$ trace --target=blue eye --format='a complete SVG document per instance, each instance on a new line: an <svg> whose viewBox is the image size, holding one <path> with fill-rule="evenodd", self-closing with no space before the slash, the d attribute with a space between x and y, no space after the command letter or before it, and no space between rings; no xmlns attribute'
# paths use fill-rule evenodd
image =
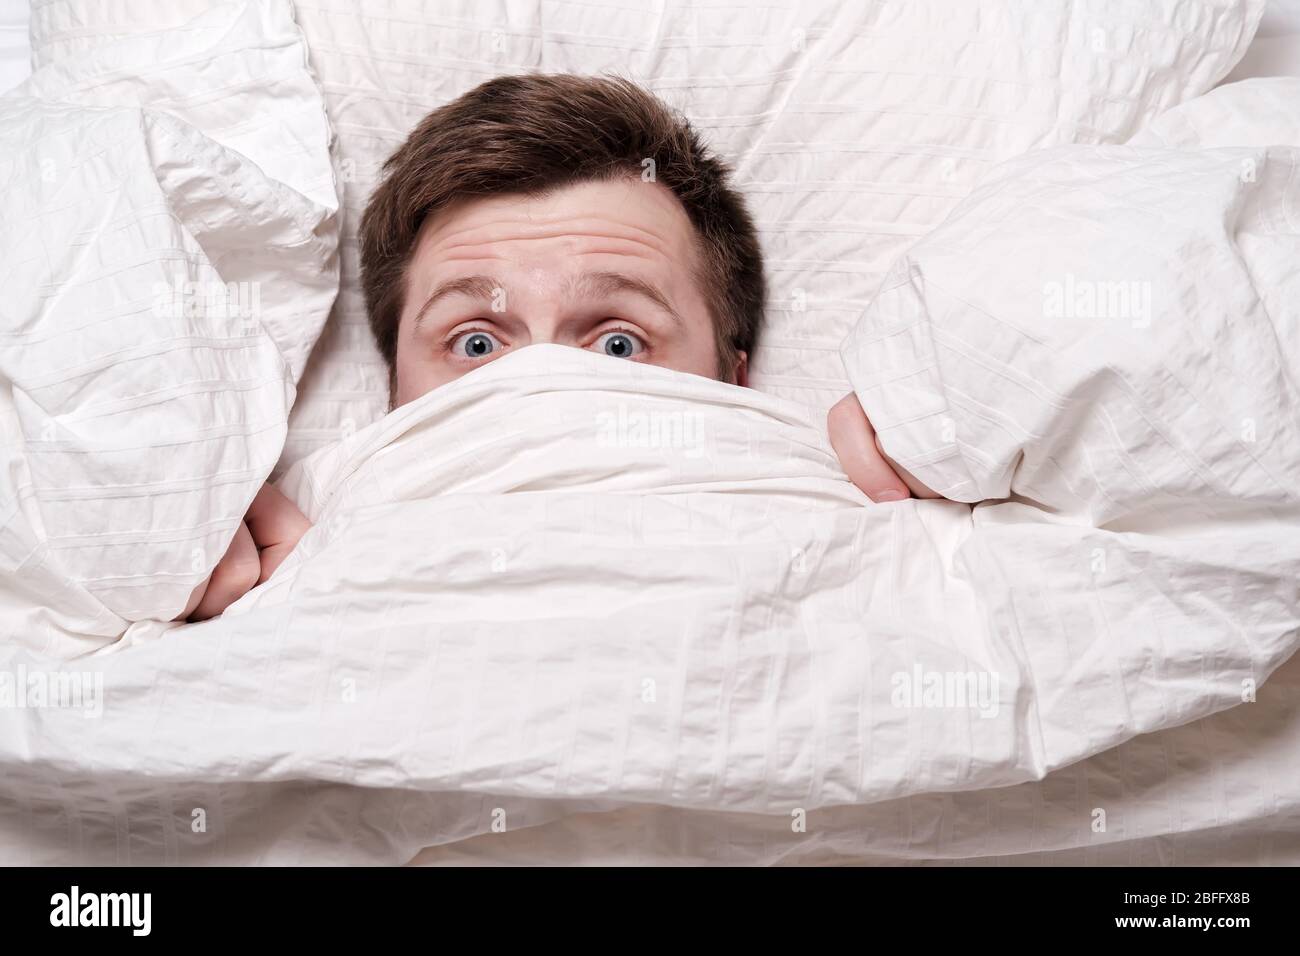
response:
<svg viewBox="0 0 1300 956"><path fill-rule="evenodd" d="M611 357L624 358L630 358L643 352L645 347L643 342L637 337L629 333L621 331L614 331L600 335L595 344L595 349Z"/></svg>
<svg viewBox="0 0 1300 956"><path fill-rule="evenodd" d="M452 344L452 352L458 356L473 359L488 357L502 347L502 343L489 333L481 331L470 331L457 337Z"/></svg>

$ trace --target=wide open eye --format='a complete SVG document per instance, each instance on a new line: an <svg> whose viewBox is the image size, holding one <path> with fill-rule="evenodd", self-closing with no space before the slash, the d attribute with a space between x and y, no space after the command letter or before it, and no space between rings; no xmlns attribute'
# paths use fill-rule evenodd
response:
<svg viewBox="0 0 1300 956"><path fill-rule="evenodd" d="M644 351L645 345L638 337L627 332L619 330L602 334L593 345L593 349L609 356L620 358L630 358Z"/></svg>
<svg viewBox="0 0 1300 956"><path fill-rule="evenodd" d="M491 334L480 330L474 330L462 334L453 341L451 348L452 352L459 357L475 359L488 357L503 347L502 343Z"/></svg>

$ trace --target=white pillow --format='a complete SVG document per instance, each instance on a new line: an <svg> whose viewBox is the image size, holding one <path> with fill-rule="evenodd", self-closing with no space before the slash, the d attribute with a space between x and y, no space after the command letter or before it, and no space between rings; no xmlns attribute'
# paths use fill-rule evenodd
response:
<svg viewBox="0 0 1300 956"><path fill-rule="evenodd" d="M280 455L297 376L331 307L337 286L337 203L332 194L327 125L287 4L264 4L169 38L124 40L40 71L0 101L0 137L6 214L0 222L5 294L0 330L0 632L36 651L65 657L95 649L141 619L170 619L220 558L253 496ZM173 94L207 84L212 92L201 109L171 109ZM223 98L220 87L243 79L249 93ZM182 118L211 126L216 138Z"/></svg>
<svg viewBox="0 0 1300 956"><path fill-rule="evenodd" d="M860 400L888 453L943 496L969 502L1013 497L1037 504L1060 520L1120 530L1162 529L1174 536L1173 515L1195 527L1220 514L1246 522L1252 505L1275 521L1300 502L1300 389L1295 372L1300 322L1300 150L1286 146L1192 149L1075 146L1037 152L1001 165L942 225L903 256L845 344L843 356Z"/></svg>
<svg viewBox="0 0 1300 956"><path fill-rule="evenodd" d="M341 292L337 306L304 380L282 466L384 413L387 377L368 332L359 282L356 228L382 162L427 112L497 74L529 71L616 72L637 80L683 111L734 166L761 229L772 301L766 331L753 362L752 384L763 390L808 404L815 418L848 389L837 348L895 258L943 219L978 178L995 163L1033 148L1065 143L1121 142L1159 112L1212 86L1241 58L1261 14L1264 0L983 0L968 3L934 0L881 4L829 0L755 7L746 0L611 6L548 0L524 4L488 4L473 0L297 0L295 6L336 132L345 211ZM109 37L183 24L211 0L79 0L34 0L31 37L37 63L80 54Z"/></svg>

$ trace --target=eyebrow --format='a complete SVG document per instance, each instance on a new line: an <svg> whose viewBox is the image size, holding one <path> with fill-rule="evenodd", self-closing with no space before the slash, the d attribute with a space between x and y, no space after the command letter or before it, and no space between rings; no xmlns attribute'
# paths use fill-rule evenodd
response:
<svg viewBox="0 0 1300 956"><path fill-rule="evenodd" d="M643 298L667 315L678 326L685 326L685 321L658 287L644 280L616 272L590 272L571 278L565 287L565 293L571 297L587 294L599 296L625 293ZM458 295L491 301L497 289L505 289L504 285L490 276L474 275L445 281L439 284L423 303L414 320L415 328L419 327L429 311L442 299Z"/></svg>

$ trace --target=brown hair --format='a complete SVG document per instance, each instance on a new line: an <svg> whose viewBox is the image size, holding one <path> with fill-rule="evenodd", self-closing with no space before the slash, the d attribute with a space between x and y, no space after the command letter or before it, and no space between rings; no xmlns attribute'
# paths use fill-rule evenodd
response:
<svg viewBox="0 0 1300 956"><path fill-rule="evenodd" d="M398 327L405 297L406 271L424 218L457 199L508 193L536 195L579 182L641 175L646 168L679 199L697 234L701 274L696 276L713 320L721 374L730 374L740 351L753 352L766 299L761 253L756 231L742 198L729 184L730 169L706 149L689 123L652 95L627 79L556 74L528 74L493 78L427 115L384 165L384 179L372 195L361 221L361 272L371 330L394 379Z"/></svg>

